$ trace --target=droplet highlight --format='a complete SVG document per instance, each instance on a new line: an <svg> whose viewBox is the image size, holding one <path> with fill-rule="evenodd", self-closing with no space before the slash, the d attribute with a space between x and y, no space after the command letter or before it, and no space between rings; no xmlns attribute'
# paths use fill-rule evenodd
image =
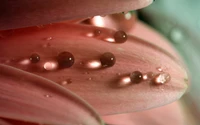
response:
<svg viewBox="0 0 200 125"><path fill-rule="evenodd" d="M117 31L114 35L115 42L118 43L123 43L127 41L127 34L123 31Z"/></svg>
<svg viewBox="0 0 200 125"><path fill-rule="evenodd" d="M116 60L115 56L111 53L109 52L107 52L103 54L100 58L101 65L104 67L110 67L114 65L116 61Z"/></svg>
<svg viewBox="0 0 200 125"><path fill-rule="evenodd" d="M58 63L54 62L49 61L49 62L44 63L44 69L48 71L51 71L57 69L57 64Z"/></svg>
<svg viewBox="0 0 200 125"><path fill-rule="evenodd" d="M130 76L131 82L134 83L138 84L138 83L142 82L143 78L143 74L139 71L135 71L131 73Z"/></svg>
<svg viewBox="0 0 200 125"><path fill-rule="evenodd" d="M169 73L161 73L157 75L156 75L153 81L154 84L159 85L165 84L169 82L171 79L171 77Z"/></svg>
<svg viewBox="0 0 200 125"><path fill-rule="evenodd" d="M29 59L31 62L32 63L38 63L40 60L40 56L37 54L35 53L31 55Z"/></svg>
<svg viewBox="0 0 200 125"><path fill-rule="evenodd" d="M60 53L57 57L57 61L58 61L59 68L67 68L71 67L74 63L75 59L73 55L69 52L64 52Z"/></svg>

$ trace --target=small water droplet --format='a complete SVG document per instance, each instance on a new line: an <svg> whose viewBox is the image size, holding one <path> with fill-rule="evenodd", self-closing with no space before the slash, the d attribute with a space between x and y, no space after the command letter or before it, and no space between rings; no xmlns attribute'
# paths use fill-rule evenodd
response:
<svg viewBox="0 0 200 125"><path fill-rule="evenodd" d="M87 79L90 81L93 79L91 77Z"/></svg>
<svg viewBox="0 0 200 125"><path fill-rule="evenodd" d="M54 39L52 37L48 37L44 39L48 41Z"/></svg>
<svg viewBox="0 0 200 125"><path fill-rule="evenodd" d="M60 53L57 57L57 60L60 68L67 68L71 67L74 63L75 60L73 55L69 52L64 52Z"/></svg>
<svg viewBox="0 0 200 125"><path fill-rule="evenodd" d="M94 36L100 36L101 34L101 30L96 30L98 29L94 30Z"/></svg>
<svg viewBox="0 0 200 125"><path fill-rule="evenodd" d="M114 65L116 61L116 60L115 56L111 53L109 52L107 52L103 54L100 58L101 65L104 67L110 67Z"/></svg>
<svg viewBox="0 0 200 125"><path fill-rule="evenodd" d="M130 78L132 83L138 83L142 82L143 78L143 74L139 71L135 71L130 74Z"/></svg>
<svg viewBox="0 0 200 125"><path fill-rule="evenodd" d="M84 72L84 74L89 74L89 72Z"/></svg>
<svg viewBox="0 0 200 125"><path fill-rule="evenodd" d="M155 68L160 72L163 72L163 69L160 67Z"/></svg>
<svg viewBox="0 0 200 125"><path fill-rule="evenodd" d="M149 73L144 73L143 76L143 80L148 80L154 77L154 73L152 72L147 72Z"/></svg>
<svg viewBox="0 0 200 125"><path fill-rule="evenodd" d="M37 54L35 53L31 55L29 59L31 62L32 63L38 63L40 60L40 56Z"/></svg>
<svg viewBox="0 0 200 125"><path fill-rule="evenodd" d="M48 98L52 97L53 96L46 94L47 95L43 95Z"/></svg>
<svg viewBox="0 0 200 125"><path fill-rule="evenodd" d="M117 31L114 35L115 42L118 43L123 43L127 41L127 34L123 31Z"/></svg>
<svg viewBox="0 0 200 125"><path fill-rule="evenodd" d="M44 48L51 47L51 44L49 43L43 45Z"/></svg>
<svg viewBox="0 0 200 125"><path fill-rule="evenodd" d="M175 43L179 43L184 39L184 35L182 30L178 28L173 28L171 32L170 31L170 36L171 40Z"/></svg>
<svg viewBox="0 0 200 125"><path fill-rule="evenodd" d="M23 60L22 60L18 63L22 65L26 65L30 64L30 59L25 59Z"/></svg>
<svg viewBox="0 0 200 125"><path fill-rule="evenodd" d="M122 75L120 74L122 73L117 73L118 76Z"/></svg>
<svg viewBox="0 0 200 125"><path fill-rule="evenodd" d="M161 73L157 75L156 75L153 81L155 83L153 84L160 85L167 83L171 80L171 78L170 74L166 73Z"/></svg>
<svg viewBox="0 0 200 125"><path fill-rule="evenodd" d="M72 80L71 79L67 79L67 80L62 81L60 84L64 86L65 85L73 83L72 82Z"/></svg>

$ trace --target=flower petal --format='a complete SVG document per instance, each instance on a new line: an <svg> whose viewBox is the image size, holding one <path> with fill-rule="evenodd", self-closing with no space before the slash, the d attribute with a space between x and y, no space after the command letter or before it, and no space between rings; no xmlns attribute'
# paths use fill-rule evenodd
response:
<svg viewBox="0 0 200 125"><path fill-rule="evenodd" d="M86 125L102 125L103 123L94 111L83 101L72 93L50 81L42 78L38 76L25 72L21 70L0 64L0 86L1 84L0 93L0 117L19 120L37 123L44 124L51 124L64 125L68 124L73 125L85 124Z"/></svg>
<svg viewBox="0 0 200 125"><path fill-rule="evenodd" d="M171 48L166 50L164 46L162 48L143 40L129 35L127 41L121 45L109 40L113 40L113 35L116 31L103 28L73 24L54 24L40 28L35 28L15 30L6 33L7 35L0 40L0 62L31 72L49 79L60 84L76 93L82 97L98 110L102 114L108 114L129 112L147 109L167 104L179 99L183 95L187 88L187 81L188 77L185 70L180 62L178 57L171 55ZM127 86L123 86L124 76L128 75L132 72L137 70L143 73L152 72L156 74L161 73L158 69L159 66L165 72L169 73L171 77L171 81L167 84L155 86L151 84L152 79L142 81L139 85L131 84ZM75 62L72 67L64 69L56 69L52 68L52 70L46 69L45 64L55 60L56 56L63 51L67 51L73 54L75 58ZM116 58L116 63L113 67L107 68L99 68L99 57L106 52L110 52L114 54ZM39 53L41 60L37 64L27 63L28 64L22 62L30 59L29 58L32 53ZM95 36L94 31L97 30L101 30L99 36ZM163 43L158 45L167 45ZM50 39L43 39L45 38L52 38Z"/></svg>
<svg viewBox="0 0 200 125"><path fill-rule="evenodd" d="M139 9L144 7L152 3L154 1L152 0L103 0L99 1L93 0L84 0L84 2L81 0L42 0L44 1L38 0L28 0L30 1L24 0L17 1L9 0L2 0L0 6L1 11L0 12L0 30L10 29L23 27L41 25L50 23L55 22L57 22L69 19L82 18L82 17L86 18L97 15L103 15L107 14L120 12Z"/></svg>

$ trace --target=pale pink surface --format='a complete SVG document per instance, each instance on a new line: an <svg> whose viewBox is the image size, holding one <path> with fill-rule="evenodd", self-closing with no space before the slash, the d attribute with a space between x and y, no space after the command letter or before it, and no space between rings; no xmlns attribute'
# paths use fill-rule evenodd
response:
<svg viewBox="0 0 200 125"><path fill-rule="evenodd" d="M1 62L36 74L44 77L55 82L59 83L67 79L71 79L72 83L63 87L71 90L83 98L88 102L101 114L111 114L137 111L151 108L170 103L180 98L187 89L187 75L184 69L180 64L178 58L173 56L166 51L148 42L142 40L135 37L129 36L128 41L123 44L117 44L108 42L103 39L112 37L115 31L101 28L71 24L54 24L40 28L35 27L35 28L15 30L5 33L10 36L3 37L0 41L0 51L1 49L0 58ZM165 85L159 86L152 86L150 81L143 81L141 84L122 87L119 87L119 81L126 75L136 70L138 70L144 73L151 71L151 72L158 73L157 67L162 67L164 71L170 73L171 77L171 81ZM48 61L54 60L57 55L63 51L70 51L75 57L75 64L71 67L67 69L51 71L45 71L43 67L44 63ZM92 69L83 65L92 60L98 60L100 55L108 51L113 53L116 57L117 61L113 67L102 69ZM21 60L29 58L30 54L36 52L41 56L41 61L37 64L33 64L23 65L19 63ZM100 29L103 33L97 37L87 37L87 33L93 33L94 29ZM44 40L49 37L53 38L50 40ZM120 72L120 76L116 75ZM45 46L49 43L50 46Z"/></svg>

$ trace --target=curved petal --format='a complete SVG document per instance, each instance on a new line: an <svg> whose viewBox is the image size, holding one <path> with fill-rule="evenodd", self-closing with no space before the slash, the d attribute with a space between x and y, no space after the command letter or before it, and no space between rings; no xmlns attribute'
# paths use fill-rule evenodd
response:
<svg viewBox="0 0 200 125"><path fill-rule="evenodd" d="M180 106L179 102L175 102L168 105L145 111L132 113L126 114L112 115L108 116L104 116L103 119L107 122L114 125L116 124L117 125L167 125L171 124L174 125L185 125L186 121L184 117L184 113L182 109L181 108L181 104Z"/></svg>
<svg viewBox="0 0 200 125"><path fill-rule="evenodd" d="M70 92L63 88L50 81L35 75L25 72L21 70L0 64L0 86L1 84L0 93L0 117L25 121L43 124L47 124L66 125L66 124L75 125L83 124L86 125L102 125L103 123L94 111L82 100Z"/></svg>
<svg viewBox="0 0 200 125"><path fill-rule="evenodd" d="M135 111L147 109L170 103L180 98L187 88L187 75L185 70L181 64L178 57L171 56L172 48L169 49L162 46L162 48L140 39L129 35L126 43L118 44L109 40L113 40L113 35L116 31L103 28L100 28L89 26L70 24L53 24L42 28L35 28L15 30L8 33L9 37L5 35L5 37L0 40L0 60L1 62L39 75L61 84L68 89L76 93L82 97L98 110L102 114L109 114ZM171 77L171 81L169 83L159 86L155 86L151 84L152 79L145 80L139 84L130 84L127 86L123 86L123 82L124 76L129 75L131 72L139 70L143 73L152 72L156 74L160 73L157 67L161 67L163 71L169 73ZM64 69L56 69L50 70L45 68L46 64L54 60L57 55L63 51L67 51L73 54L75 58L75 62L72 67ZM95 65L99 63L99 57L106 52L110 52L114 54L116 58L116 63L113 67L105 68L96 68L89 66L93 61ZM37 64L23 63L23 60L29 60L29 58L32 53L39 53L41 60ZM102 32L97 36L93 35L95 30L99 30ZM50 39L43 39L45 38L52 38ZM163 43L162 45L167 45Z"/></svg>
<svg viewBox="0 0 200 125"><path fill-rule="evenodd" d="M103 15L107 14L120 12L138 9L146 6L152 3L153 0L103 0L99 1L93 0L84 0L84 2L81 0L41 0L28 0L30 1L24 0L17 0L19 1L11 0L1 0L0 9L0 30L10 29L23 27L41 25L50 23L55 22L57 22L69 19L82 18L82 17L86 18L97 15Z"/></svg>

